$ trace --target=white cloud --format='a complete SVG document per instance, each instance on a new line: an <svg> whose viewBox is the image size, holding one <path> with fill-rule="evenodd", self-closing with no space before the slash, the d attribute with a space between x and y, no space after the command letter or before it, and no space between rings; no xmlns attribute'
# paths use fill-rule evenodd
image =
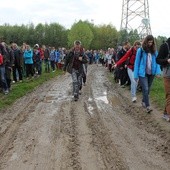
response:
<svg viewBox="0 0 170 170"><path fill-rule="evenodd" d="M107 0L102 1L96 0L36 0L29 0L25 1L21 0L7 0L1 2L0 11L1 11L0 24L8 23L12 25L17 24L19 25L24 24L34 23L35 25L39 23L49 23L56 22L62 25L67 28L70 28L72 24L76 21L82 20L86 20L93 21L95 25L106 24L111 24L119 30L121 22L122 6L122 0L117 0L113 1ZM169 36L170 32L170 24L168 19L170 12L168 9L170 2L165 0L158 1L154 0L149 0L150 10L150 16L152 32L154 36L161 35Z"/></svg>

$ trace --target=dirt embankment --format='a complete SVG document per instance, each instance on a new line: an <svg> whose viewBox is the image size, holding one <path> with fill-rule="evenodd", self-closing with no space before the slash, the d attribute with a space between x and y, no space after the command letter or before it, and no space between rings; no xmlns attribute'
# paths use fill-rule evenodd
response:
<svg viewBox="0 0 170 170"><path fill-rule="evenodd" d="M76 103L72 99L71 78L69 74L61 76L43 85L30 94L17 101L14 105L7 110L0 112L0 170L69 170L73 169L92 170L101 170L99 169L114 170L166 170L170 170L170 124L162 120L158 109L155 106L152 114L146 114L140 104L140 93L138 96L138 102L135 104L131 103L130 94L127 88L121 89L117 84L113 84L108 77L109 73L103 66L89 65L88 72L87 85L83 87L81 97Z"/></svg>

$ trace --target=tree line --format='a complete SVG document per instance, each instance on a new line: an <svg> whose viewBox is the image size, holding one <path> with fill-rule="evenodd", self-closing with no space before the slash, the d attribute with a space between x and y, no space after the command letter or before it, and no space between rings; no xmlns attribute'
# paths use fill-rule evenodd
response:
<svg viewBox="0 0 170 170"><path fill-rule="evenodd" d="M135 40L140 40L137 30L133 30L129 32L125 30L118 31L114 26L110 24L106 25L105 24L101 25L95 25L88 21L84 21L80 20L77 22L73 23L70 29L67 29L58 23L42 24L40 23L36 26L32 23L25 25L20 25L22 26L16 25L12 26L8 24L3 24L5 25L0 26L0 36L8 45L10 42L14 42L21 46L24 42L29 44L32 46L37 43L41 45L45 44L46 45L53 46L57 48L60 47L64 47L68 48L72 47L74 40L80 40L86 49L106 49L110 47L115 48L119 45L128 40L132 45ZM161 36L155 37L155 39L158 47L168 38Z"/></svg>

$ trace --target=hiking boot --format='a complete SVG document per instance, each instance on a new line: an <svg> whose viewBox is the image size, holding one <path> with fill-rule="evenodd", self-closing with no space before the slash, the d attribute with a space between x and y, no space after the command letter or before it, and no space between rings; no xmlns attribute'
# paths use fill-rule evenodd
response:
<svg viewBox="0 0 170 170"><path fill-rule="evenodd" d="M170 120L170 115L168 114L163 114L162 118L169 122Z"/></svg>
<svg viewBox="0 0 170 170"><path fill-rule="evenodd" d="M137 99L136 97L132 97L132 102L135 103Z"/></svg>
<svg viewBox="0 0 170 170"><path fill-rule="evenodd" d="M147 113L151 113L149 112L154 111L149 107L147 107L146 110Z"/></svg>

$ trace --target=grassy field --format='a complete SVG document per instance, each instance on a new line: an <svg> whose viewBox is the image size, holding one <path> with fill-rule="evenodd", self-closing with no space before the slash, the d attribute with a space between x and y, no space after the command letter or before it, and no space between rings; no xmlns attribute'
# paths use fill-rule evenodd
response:
<svg viewBox="0 0 170 170"><path fill-rule="evenodd" d="M37 87L50 79L54 78L63 73L61 72L63 71L59 70L55 71L57 72L44 73L40 76L36 78L33 78L29 80L25 79L23 79L23 82L18 82L14 84L11 85L12 89L8 95L4 95L3 93L0 93L0 109L5 108L12 104L19 98L34 90Z"/></svg>

